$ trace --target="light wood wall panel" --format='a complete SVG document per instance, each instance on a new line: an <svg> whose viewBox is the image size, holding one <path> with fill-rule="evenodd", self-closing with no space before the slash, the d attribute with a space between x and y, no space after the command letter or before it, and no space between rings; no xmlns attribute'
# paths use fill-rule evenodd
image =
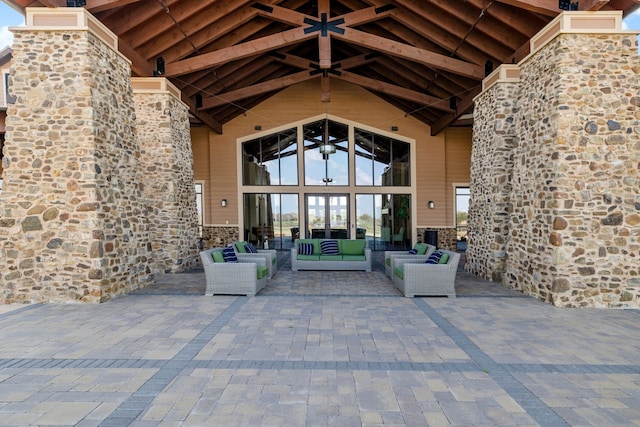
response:
<svg viewBox="0 0 640 427"><path fill-rule="evenodd" d="M470 183L471 156L472 140L472 128L449 128L445 130L446 144L446 170L447 220L447 224L452 226L455 225L455 199L454 184L466 183Z"/></svg>

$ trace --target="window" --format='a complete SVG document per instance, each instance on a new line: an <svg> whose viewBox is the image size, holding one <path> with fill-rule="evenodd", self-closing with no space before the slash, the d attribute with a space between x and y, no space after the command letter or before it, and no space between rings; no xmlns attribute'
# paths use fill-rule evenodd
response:
<svg viewBox="0 0 640 427"><path fill-rule="evenodd" d="M467 186L455 186L455 209L456 215L455 222L456 226L457 238L459 249L463 249L465 247L467 239L467 226L470 192L470 188Z"/></svg>
<svg viewBox="0 0 640 427"><path fill-rule="evenodd" d="M296 128L286 130L249 141L242 144L243 160L243 181L244 185L298 185L297 148L297 139Z"/></svg>
<svg viewBox="0 0 640 427"><path fill-rule="evenodd" d="M391 138L356 128L354 133L355 139L356 185L361 186L410 186L410 144L398 141Z"/></svg>
<svg viewBox="0 0 640 427"><path fill-rule="evenodd" d="M204 193L203 189L204 185L202 182L195 182L196 205L198 221L199 235L202 236L203 227L204 221L204 197L203 193Z"/></svg>
<svg viewBox="0 0 640 427"><path fill-rule="evenodd" d="M295 239L300 237L299 223L298 194L284 194L246 193L244 197L243 211L244 215L244 240L251 242L262 248L277 249L288 249L292 247Z"/></svg>
<svg viewBox="0 0 640 427"><path fill-rule="evenodd" d="M304 159L305 185L312 186L318 185L323 186L349 185L348 162L348 125L329 120L321 120L303 126L304 142ZM328 145L333 147L330 153L324 154L320 151L322 145Z"/></svg>

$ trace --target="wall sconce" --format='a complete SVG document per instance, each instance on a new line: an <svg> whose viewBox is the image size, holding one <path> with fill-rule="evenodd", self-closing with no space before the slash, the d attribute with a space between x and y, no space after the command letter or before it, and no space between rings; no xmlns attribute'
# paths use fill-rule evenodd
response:
<svg viewBox="0 0 640 427"><path fill-rule="evenodd" d="M221 201L221 205L222 207L226 207L227 205L227 199L222 199Z"/></svg>
<svg viewBox="0 0 640 427"><path fill-rule="evenodd" d="M429 201L428 203L428 207L431 209L434 209L435 208L435 204L434 201Z"/></svg>

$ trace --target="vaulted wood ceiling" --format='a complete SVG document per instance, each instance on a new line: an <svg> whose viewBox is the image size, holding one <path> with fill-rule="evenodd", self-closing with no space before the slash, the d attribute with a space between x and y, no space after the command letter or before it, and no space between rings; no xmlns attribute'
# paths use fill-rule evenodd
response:
<svg viewBox="0 0 640 427"><path fill-rule="evenodd" d="M470 113L488 67L517 62L528 54L528 40L561 12L557 0L196 0L86 0L86 8L118 36L120 49L132 62L134 75L151 76L160 71L180 89L194 116L221 134L224 124L281 90L293 84L311 79L321 79L320 101L329 102L331 81L338 79L357 84L430 126L434 135L449 125L470 125L464 113ZM580 10L622 10L628 13L638 7L638 0L570 0ZM21 8L38 6L55 7L66 6L67 0L3 0ZM164 62L164 72L158 64L158 57Z"/></svg>

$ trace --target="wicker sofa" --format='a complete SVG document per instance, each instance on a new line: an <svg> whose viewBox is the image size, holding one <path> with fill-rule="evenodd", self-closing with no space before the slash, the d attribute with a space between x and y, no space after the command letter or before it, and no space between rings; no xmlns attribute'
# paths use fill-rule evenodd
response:
<svg viewBox="0 0 640 427"><path fill-rule="evenodd" d="M413 297L417 295L424 296L447 296L450 298L455 298L455 280L460 257L459 253L440 249L449 256L446 264L426 264L424 260L418 259L414 257L397 259L393 277L394 285L405 297Z"/></svg>
<svg viewBox="0 0 640 427"><path fill-rule="evenodd" d="M210 296L217 294L223 294L255 296L260 290L266 286L268 275L268 269L265 258L261 257L255 257L251 259L238 260L239 263L215 262L213 258L213 253L218 251L222 254L223 248L213 248L200 252L200 256L205 274L206 284L205 295Z"/></svg>
<svg viewBox="0 0 640 427"><path fill-rule="evenodd" d="M435 251L436 247L426 243L417 243L414 247L418 253L414 254L411 254L406 251L384 251L385 274L393 281L393 272L396 266L396 260L402 258L411 258L420 259L424 261Z"/></svg>
<svg viewBox="0 0 640 427"><path fill-rule="evenodd" d="M336 239L297 239L294 246L291 250L291 267L292 271L305 270L363 270L369 272L371 271L371 249L367 247L366 240ZM338 242L339 254L335 255L326 255L321 253L322 241L334 240ZM301 244L309 244L313 245L313 253L309 255L302 255L299 250Z"/></svg>
<svg viewBox="0 0 640 427"><path fill-rule="evenodd" d="M239 260L251 261L252 257L261 257L266 260L266 264L269 268L269 279L273 278L273 277L277 272L277 251L273 249L257 249L257 253L248 253L246 249L248 242L242 241L238 241L233 243L234 250Z"/></svg>

